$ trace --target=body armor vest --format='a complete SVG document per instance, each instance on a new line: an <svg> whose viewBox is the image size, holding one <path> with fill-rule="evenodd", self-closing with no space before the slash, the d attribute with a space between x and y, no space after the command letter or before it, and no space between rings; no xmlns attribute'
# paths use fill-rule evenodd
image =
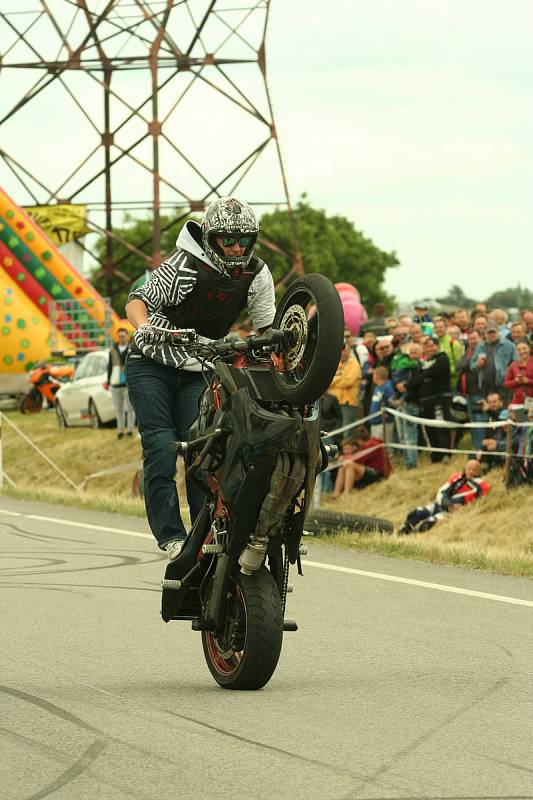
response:
<svg viewBox="0 0 533 800"><path fill-rule="evenodd" d="M242 271L240 275L232 278L215 270L195 257L187 266L196 269L197 277L195 286L178 306L163 306L161 311L176 328L192 328L201 335L211 339L218 339L224 337L247 304L248 291L254 279L264 266L264 262L256 258L251 259L246 270Z"/></svg>

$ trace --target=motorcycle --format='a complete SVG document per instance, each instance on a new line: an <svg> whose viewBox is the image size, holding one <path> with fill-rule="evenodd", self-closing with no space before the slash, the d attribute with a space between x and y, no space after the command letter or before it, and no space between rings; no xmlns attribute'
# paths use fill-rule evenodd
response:
<svg viewBox="0 0 533 800"><path fill-rule="evenodd" d="M55 406L55 395L63 383L71 379L74 373L74 367L68 364L55 365L45 362L40 362L27 374L32 387L24 394L20 400L19 409L22 414L29 413L37 413L41 411L43 406L43 400L47 402L49 406Z"/></svg>
<svg viewBox="0 0 533 800"><path fill-rule="evenodd" d="M331 281L318 274L310 274L292 283L278 307L272 330L240 340L201 342L194 330L152 329L148 335L174 345L200 359L211 374L199 403L199 414L185 441L173 445L184 457L187 476L205 492L206 499L177 560L168 564L162 584L162 620L187 620L201 633L205 661L216 682L225 689L248 690L261 689L272 677L281 652L283 633L297 630L297 622L285 618L290 566L296 565L299 575L305 547L301 544L306 514L310 507L315 481L337 449L321 442L318 401L330 385L338 365L343 344L343 313L339 296Z"/></svg>

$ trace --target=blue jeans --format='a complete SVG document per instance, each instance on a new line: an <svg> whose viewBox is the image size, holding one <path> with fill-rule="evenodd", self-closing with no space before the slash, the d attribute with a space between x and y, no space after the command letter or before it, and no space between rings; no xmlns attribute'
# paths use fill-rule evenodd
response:
<svg viewBox="0 0 533 800"><path fill-rule="evenodd" d="M417 423L400 417L396 417L396 423L399 441L402 444L413 446L408 449L403 450L405 468L416 468L418 463L418 453L417 449L418 441L418 433L419 427ZM408 401L404 401L400 410L408 415L415 416L419 416L419 408L418 404Z"/></svg>
<svg viewBox="0 0 533 800"><path fill-rule="evenodd" d="M190 427L198 414L198 402L205 385L202 374L168 367L137 353L130 352L127 358L125 370L130 398L135 411L142 443L144 463L144 496L149 525L160 547L174 539L184 539L187 533L181 517L175 480L177 456L171 449L171 442L185 440ZM192 523L201 509L204 498L202 491L190 480L186 480L186 489Z"/></svg>
<svg viewBox="0 0 533 800"><path fill-rule="evenodd" d="M476 404L482 399L482 395L470 395L466 397L468 413L470 422L486 422L488 419L488 415L482 410L476 408ZM482 441L485 434L484 429L480 428L473 428L470 429L473 446L473 449L480 450L482 446Z"/></svg>

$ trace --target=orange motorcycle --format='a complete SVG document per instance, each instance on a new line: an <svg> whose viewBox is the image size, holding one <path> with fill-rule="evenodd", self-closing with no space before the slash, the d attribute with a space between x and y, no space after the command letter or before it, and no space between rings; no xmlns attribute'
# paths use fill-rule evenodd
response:
<svg viewBox="0 0 533 800"><path fill-rule="evenodd" d="M66 364L55 365L45 362L40 362L27 374L32 388L22 397L19 407L21 413L36 413L41 411L43 406L43 400L46 400L48 406L54 406L55 402L55 396L62 384L72 378L74 371L73 366Z"/></svg>

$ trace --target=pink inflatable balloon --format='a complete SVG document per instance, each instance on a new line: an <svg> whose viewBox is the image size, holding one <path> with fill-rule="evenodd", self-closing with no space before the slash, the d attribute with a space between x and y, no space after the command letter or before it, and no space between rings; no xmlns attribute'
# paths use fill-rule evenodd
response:
<svg viewBox="0 0 533 800"><path fill-rule="evenodd" d="M352 332L352 334L357 335L363 320L365 312L362 306L358 300L355 300L354 296L349 300L347 299L342 302L345 324Z"/></svg>
<svg viewBox="0 0 533 800"><path fill-rule="evenodd" d="M360 300L360 296L358 291L356 287L348 283L342 282L334 284L342 298L343 293L351 294L356 296L357 300Z"/></svg>

